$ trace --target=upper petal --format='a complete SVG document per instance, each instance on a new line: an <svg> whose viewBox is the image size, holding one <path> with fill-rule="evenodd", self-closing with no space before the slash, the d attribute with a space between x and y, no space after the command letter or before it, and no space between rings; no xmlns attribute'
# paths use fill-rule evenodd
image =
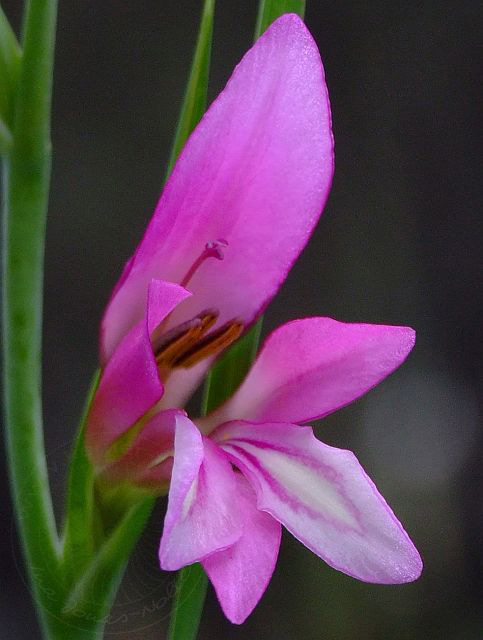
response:
<svg viewBox="0 0 483 640"><path fill-rule="evenodd" d="M214 552L227 548L242 536L242 524L240 515L236 506L237 490L234 473L226 455L214 443L202 437L196 426L187 417L177 415L176 419L175 442L175 455L163 532L160 544L159 555L161 567L166 570L175 570L203 559Z"/></svg>
<svg viewBox="0 0 483 640"><path fill-rule="evenodd" d="M227 549L216 553L204 560L202 564L216 591L219 601L226 616L232 623L241 624L253 610L267 587L275 567L281 538L281 527L278 521L257 508L255 493L245 478L241 474L237 474L237 497L236 506L244 521L243 534L240 539Z"/></svg>
<svg viewBox="0 0 483 640"><path fill-rule="evenodd" d="M129 331L105 366L89 414L86 435L86 444L95 463L102 463L103 454L112 442L121 435L146 413L163 395L163 386L159 378L149 334L180 302L191 294L178 285L154 280L149 284L144 317Z"/></svg>
<svg viewBox="0 0 483 640"><path fill-rule="evenodd" d="M102 325L103 352L107 357L130 327L141 317L148 282L153 277L180 283L208 242L224 238L228 243L223 262L209 258L199 268L188 285L194 296L174 317L191 317L204 308L217 307L220 311L219 324L236 318L249 323L274 294L309 237L327 198L333 173L333 147L329 105L321 60L315 43L301 20L296 15L284 15L272 25L245 56L186 144L166 186L140 246L124 271L106 311Z"/></svg>
<svg viewBox="0 0 483 640"><path fill-rule="evenodd" d="M322 417L353 401L380 382L404 361L415 343L415 331L406 327L342 323L329 318L309 318L291 322L274 331L268 338L251 370L234 396L214 414L207 419L211 426L228 420L239 419L258 421L302 422Z"/></svg>
<svg viewBox="0 0 483 640"><path fill-rule="evenodd" d="M311 428L278 423L261 425L233 421L218 429L215 437L251 482L257 494L259 508L266 511L281 522L293 535L333 567L361 580L377 583L402 583L414 580L420 575L422 567L420 556L401 525L351 452L327 446L314 437Z"/></svg>

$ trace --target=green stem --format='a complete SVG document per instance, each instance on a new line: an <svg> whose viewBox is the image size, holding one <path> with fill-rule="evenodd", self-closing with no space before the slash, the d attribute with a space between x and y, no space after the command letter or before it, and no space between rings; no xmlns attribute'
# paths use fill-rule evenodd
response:
<svg viewBox="0 0 483 640"><path fill-rule="evenodd" d="M206 105L210 63L215 5L215 0L205 0L203 7L198 36L188 81L182 105L168 165L167 174L168 178L187 139L203 115Z"/></svg>
<svg viewBox="0 0 483 640"><path fill-rule="evenodd" d="M13 140L12 135L8 127L4 121L0 117L0 154L4 154L11 148Z"/></svg>
<svg viewBox="0 0 483 640"><path fill-rule="evenodd" d="M9 128L12 123L13 106L21 65L21 61L22 53L19 44L7 18L0 5L0 116Z"/></svg>
<svg viewBox="0 0 483 640"><path fill-rule="evenodd" d="M58 579L59 549L49 487L43 437L41 395L41 333L44 239L51 166L50 121L53 58L57 4L55 0L31 0L26 5L23 43L24 53L14 105L13 143L3 162L3 221L4 225L3 304L3 339L6 428L6 446L12 493L27 571L46 635L48 611L54 609L62 596L62 585Z"/></svg>
<svg viewBox="0 0 483 640"><path fill-rule="evenodd" d="M305 12L306 0L260 0L255 32L255 40L278 18L282 15L288 13L297 13L303 20Z"/></svg>
<svg viewBox="0 0 483 640"><path fill-rule="evenodd" d="M107 617L130 555L145 526L156 499L144 492L132 490L128 492L123 488L108 495L97 485L93 467L86 453L84 435L87 417L99 381L100 371L93 378L76 439L70 463L63 541L62 574L65 596L55 619L52 615L50 625L51 637L57 640L96 640L101 637ZM104 525L106 518L112 518L112 525L106 538Z"/></svg>
<svg viewBox="0 0 483 640"><path fill-rule="evenodd" d="M193 640L196 638L201 617L208 584L208 578L200 564L194 564L179 571L176 583L176 593L171 614L170 625L168 635L168 640Z"/></svg>

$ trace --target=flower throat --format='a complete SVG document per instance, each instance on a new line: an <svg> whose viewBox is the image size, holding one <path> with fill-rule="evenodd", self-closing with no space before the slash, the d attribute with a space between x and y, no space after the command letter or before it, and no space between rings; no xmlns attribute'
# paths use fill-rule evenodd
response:
<svg viewBox="0 0 483 640"><path fill-rule="evenodd" d="M217 355L237 339L242 333L244 326L241 322L235 319L226 323L214 331L209 331L217 322L220 312L216 309L206 309L193 318L165 332L166 319L155 329L151 337L152 346L161 379L166 379L174 368L190 368L206 358ZM181 286L186 287L202 263L209 258L223 260L224 256L223 250L229 245L226 241L221 239L206 244L204 250L194 262L180 282Z"/></svg>

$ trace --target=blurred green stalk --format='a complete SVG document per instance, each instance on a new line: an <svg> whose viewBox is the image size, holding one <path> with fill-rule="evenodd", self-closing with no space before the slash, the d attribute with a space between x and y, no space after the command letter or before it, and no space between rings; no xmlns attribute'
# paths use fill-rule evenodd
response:
<svg viewBox="0 0 483 640"><path fill-rule="evenodd" d="M50 122L53 62L57 6L56 0L30 0L25 7L22 44L23 54L17 82L11 77L11 84L7 84L9 53L12 49L12 33L2 11L0 23L2 74L2 91L12 92L3 100L13 107L11 136L5 134L6 123L2 121L3 183L3 338L6 449L13 498L26 567L44 632L49 637L50 616L48 612L55 609L62 596L62 586L58 580L59 548L49 488L43 436L41 392L41 346L45 223L48 200L51 166Z"/></svg>

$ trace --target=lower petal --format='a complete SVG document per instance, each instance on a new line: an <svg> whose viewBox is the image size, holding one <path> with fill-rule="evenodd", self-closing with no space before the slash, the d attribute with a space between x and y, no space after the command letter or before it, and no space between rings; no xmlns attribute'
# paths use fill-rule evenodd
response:
<svg viewBox="0 0 483 640"><path fill-rule="evenodd" d="M244 520L244 531L242 536L237 542L227 549L214 554L205 559L202 564L216 591L219 602L226 616L232 623L241 624L254 609L268 585L275 567L280 544L281 528L279 522L266 513L257 509L255 493L247 481L241 474L237 474L238 493L237 498L237 508Z"/></svg>
<svg viewBox="0 0 483 640"><path fill-rule="evenodd" d="M222 426L214 436L251 482L257 494L258 508L268 512L285 526L299 540L333 567L363 581L377 583L403 583L415 580L420 575L422 568L420 556L401 525L351 452L334 448L320 442L313 435L311 428L281 423L255 424L244 422L231 422Z"/></svg>
<svg viewBox="0 0 483 640"><path fill-rule="evenodd" d="M228 547L238 540L242 534L242 521L237 505L237 488L235 476L228 458L219 447L202 436L195 425L185 416L176 416L176 423L174 463L169 494L168 505L159 552L161 568L167 570L175 570L203 559L213 553Z"/></svg>

